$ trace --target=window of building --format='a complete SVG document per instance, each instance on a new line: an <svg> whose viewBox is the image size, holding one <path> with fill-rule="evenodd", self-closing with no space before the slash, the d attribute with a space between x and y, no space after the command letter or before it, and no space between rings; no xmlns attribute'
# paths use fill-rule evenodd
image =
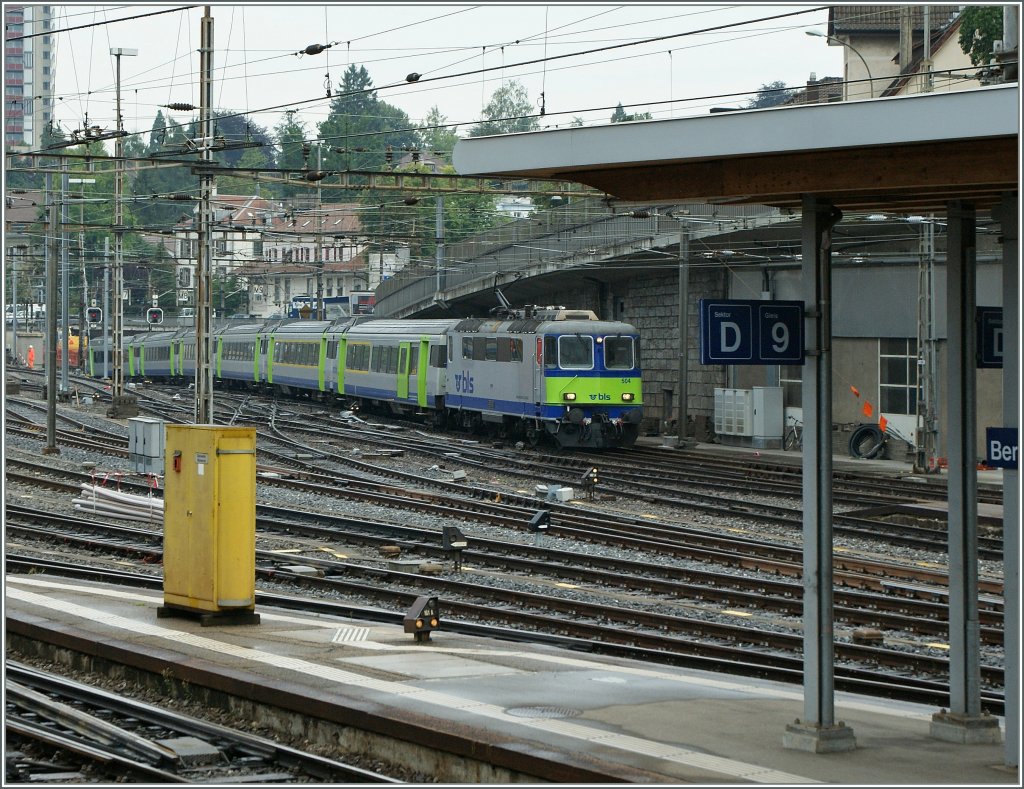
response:
<svg viewBox="0 0 1024 789"><path fill-rule="evenodd" d="M879 409L884 414L895 414L910 415L916 413L916 396L918 385L917 342L914 338L884 338L879 340Z"/></svg>
<svg viewBox="0 0 1024 789"><path fill-rule="evenodd" d="M43 66L42 69L42 73L45 77L50 75L50 67L48 66Z"/></svg>
<svg viewBox="0 0 1024 789"><path fill-rule="evenodd" d="M784 406L791 407L802 407L802 373L803 367L796 365L781 365L779 369L779 383L783 390L783 400Z"/></svg>

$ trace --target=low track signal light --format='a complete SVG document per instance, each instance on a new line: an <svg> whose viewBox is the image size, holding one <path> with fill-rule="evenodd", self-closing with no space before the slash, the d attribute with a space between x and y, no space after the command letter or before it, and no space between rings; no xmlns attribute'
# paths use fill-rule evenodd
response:
<svg viewBox="0 0 1024 789"><path fill-rule="evenodd" d="M404 632L413 634L416 642L430 641L430 632L440 626L438 597L422 596L417 598L413 605L409 608L403 620Z"/></svg>
<svg viewBox="0 0 1024 789"><path fill-rule="evenodd" d="M597 467L591 467L583 476L581 481L583 485L587 490L590 500L594 499L595 488L599 481L599 473Z"/></svg>
<svg viewBox="0 0 1024 789"><path fill-rule="evenodd" d="M529 522L528 527L531 532L542 532L547 530L550 524L551 519L549 510L539 510L534 514Z"/></svg>
<svg viewBox="0 0 1024 789"><path fill-rule="evenodd" d="M468 542L464 534L455 526L446 525L442 527L442 545L444 550L451 553L455 571L458 572L462 570L462 551L467 547Z"/></svg>

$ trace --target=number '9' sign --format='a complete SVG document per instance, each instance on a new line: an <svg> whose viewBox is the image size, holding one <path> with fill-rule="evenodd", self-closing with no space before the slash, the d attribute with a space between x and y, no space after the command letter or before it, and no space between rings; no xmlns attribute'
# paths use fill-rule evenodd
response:
<svg viewBox="0 0 1024 789"><path fill-rule="evenodd" d="M804 303L798 301L774 302L739 300L701 300L701 364L804 364Z"/></svg>

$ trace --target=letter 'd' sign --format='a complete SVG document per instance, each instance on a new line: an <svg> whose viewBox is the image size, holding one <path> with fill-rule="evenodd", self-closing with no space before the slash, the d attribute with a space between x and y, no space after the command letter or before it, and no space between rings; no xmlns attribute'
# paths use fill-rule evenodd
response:
<svg viewBox="0 0 1024 789"><path fill-rule="evenodd" d="M700 360L702 364L766 365L771 364L803 365L804 361L804 303L800 301L715 300L703 299L699 301L700 313Z"/></svg>

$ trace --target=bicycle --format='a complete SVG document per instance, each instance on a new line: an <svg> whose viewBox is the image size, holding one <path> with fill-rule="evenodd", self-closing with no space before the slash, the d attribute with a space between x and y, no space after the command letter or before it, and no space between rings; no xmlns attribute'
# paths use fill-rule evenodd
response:
<svg viewBox="0 0 1024 789"><path fill-rule="evenodd" d="M795 449L802 450L802 432L803 422L792 416L788 416L786 421L790 423L785 432L783 443L783 449L787 451Z"/></svg>

